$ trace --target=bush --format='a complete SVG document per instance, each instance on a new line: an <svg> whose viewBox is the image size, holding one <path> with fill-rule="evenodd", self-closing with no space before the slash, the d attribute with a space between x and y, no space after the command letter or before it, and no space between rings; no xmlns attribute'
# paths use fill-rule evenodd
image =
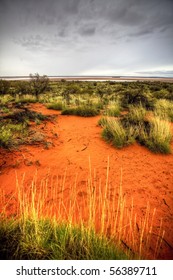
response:
<svg viewBox="0 0 173 280"><path fill-rule="evenodd" d="M84 117L88 117L95 116L99 114L99 111L97 109L83 106L84 107L69 108L65 109L60 113L63 115L75 115Z"/></svg>
<svg viewBox="0 0 173 280"><path fill-rule="evenodd" d="M22 95L30 94L31 92L31 90L29 82L25 81L15 81L15 83L13 83L11 88L10 91L11 94L16 97L17 95L22 96L20 95L24 96Z"/></svg>
<svg viewBox="0 0 173 280"><path fill-rule="evenodd" d="M10 82L5 80L0 79L0 95L4 95L9 93L10 87Z"/></svg>
<svg viewBox="0 0 173 280"><path fill-rule="evenodd" d="M0 126L0 147L7 148L10 146L12 140L13 134L11 130L9 130L11 129L7 127L3 125L4 126Z"/></svg>
<svg viewBox="0 0 173 280"><path fill-rule="evenodd" d="M34 121L38 120L43 121L48 119L48 116L43 115L42 113L38 113L34 111L29 110L25 109L27 110L17 112L10 115L9 118L10 119L14 122L17 123L22 124L20 123L25 123L29 120L30 121Z"/></svg>
<svg viewBox="0 0 173 280"><path fill-rule="evenodd" d="M18 124L6 123L0 126L0 146L4 148L8 148L16 145L20 138L22 139L21 142L22 142L26 133L25 132L26 125Z"/></svg>
<svg viewBox="0 0 173 280"><path fill-rule="evenodd" d="M37 72L35 75L31 74L30 75L30 87L32 94L34 94L35 95L38 100L40 95L40 94L45 93L49 88L49 79L46 75L40 76Z"/></svg>
<svg viewBox="0 0 173 280"><path fill-rule="evenodd" d="M49 109L58 110L63 110L64 108L64 106L62 102L57 102L59 103L51 103L47 105L48 110Z"/></svg>
<svg viewBox="0 0 173 280"><path fill-rule="evenodd" d="M148 91L144 91L137 89L129 89L128 91L123 93L121 98L122 106L127 107L130 105L141 105L146 108L148 109L153 108L154 100L150 92Z"/></svg>

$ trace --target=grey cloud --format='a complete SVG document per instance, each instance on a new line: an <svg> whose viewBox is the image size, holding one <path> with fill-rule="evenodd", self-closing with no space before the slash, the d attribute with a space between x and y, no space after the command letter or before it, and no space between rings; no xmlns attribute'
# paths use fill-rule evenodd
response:
<svg viewBox="0 0 173 280"><path fill-rule="evenodd" d="M122 6L116 8L110 10L108 14L109 17L112 21L121 25L125 25L132 26L137 25L143 22L145 17L143 15L140 11L136 11L131 8L125 7L120 7Z"/></svg>
<svg viewBox="0 0 173 280"><path fill-rule="evenodd" d="M83 26L83 27L79 29L79 33L83 36L90 36L94 35L96 31L96 27L94 26Z"/></svg>
<svg viewBox="0 0 173 280"><path fill-rule="evenodd" d="M25 36L24 36L20 38L14 38L14 43L21 45L24 47L29 48L38 48L46 46L45 41L45 39L41 36L38 34L34 36L33 35Z"/></svg>

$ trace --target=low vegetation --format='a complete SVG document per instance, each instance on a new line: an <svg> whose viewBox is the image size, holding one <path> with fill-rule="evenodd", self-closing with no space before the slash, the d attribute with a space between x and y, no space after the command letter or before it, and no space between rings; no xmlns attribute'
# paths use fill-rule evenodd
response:
<svg viewBox="0 0 173 280"><path fill-rule="evenodd" d="M109 143L118 148L121 148L128 145L132 144L135 140L132 132L133 128L131 127L130 126L128 130L125 130L120 121L115 119L109 118L107 118L106 122L103 126L104 128L102 133L102 137Z"/></svg>
<svg viewBox="0 0 173 280"><path fill-rule="evenodd" d="M157 116L155 117L153 117L148 123L148 129L143 128L143 129L140 135L139 134L139 139L140 143L145 145L147 147L152 151L156 153L160 153L167 154L171 153L171 145L172 136L171 132L170 123L166 120L159 119L161 118Z"/></svg>
<svg viewBox="0 0 173 280"><path fill-rule="evenodd" d="M0 80L0 109L3 114L9 115L9 119L14 119L13 114L20 124L25 120L32 120L32 114L38 123L43 120L42 116L34 116L32 111L30 114L26 106L30 103L41 102L45 104L48 109L60 110L62 115L75 115L85 117L91 117L101 114L103 117L100 122L103 127L102 137L108 142L119 148L123 147L137 141L148 148L152 151L160 153L171 153L171 131L168 122L173 122L173 86L171 83L151 82L126 82L122 83L108 82L92 82L68 81L64 80L57 82L54 81L50 82L46 75L41 76L37 73L33 75L31 73L29 81L8 81ZM6 147L9 142L11 133L8 127L1 122L1 146ZM12 108L18 107L23 111L14 114ZM158 141L158 135L167 132L166 136ZM167 148L163 148L165 142ZM166 126L164 131L162 126ZM1 120L7 117L5 115ZM148 123L148 117L151 121Z"/></svg>
<svg viewBox="0 0 173 280"><path fill-rule="evenodd" d="M95 116L99 114L99 111L97 109L90 107L86 106L83 106L79 107L71 108L67 108L63 110L62 110L61 114L64 115L73 115L85 117L90 117Z"/></svg>

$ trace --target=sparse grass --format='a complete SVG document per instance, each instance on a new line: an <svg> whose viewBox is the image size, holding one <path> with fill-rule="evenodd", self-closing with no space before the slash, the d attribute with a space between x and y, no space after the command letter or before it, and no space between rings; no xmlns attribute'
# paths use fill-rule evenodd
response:
<svg viewBox="0 0 173 280"><path fill-rule="evenodd" d="M63 110L62 110L61 114L64 115L75 115L84 117L88 117L95 116L99 114L99 111L97 109L90 107L84 106L82 107L71 108L67 108Z"/></svg>
<svg viewBox="0 0 173 280"><path fill-rule="evenodd" d="M129 131L126 131L122 125L120 121L112 118L108 118L103 130L102 135L102 136L108 143L112 143L115 147L120 148L121 148L130 144L134 143L135 139L132 134L132 127L129 128Z"/></svg>
<svg viewBox="0 0 173 280"><path fill-rule="evenodd" d="M16 193L5 194L3 189L0 189L0 205L1 209L0 222L0 259L75 259L79 260L96 259L144 259L149 257L150 247L152 246L154 253L153 258L157 258L164 233L160 225L157 241L152 239L153 222L156 210L152 210L147 203L145 216L141 219L137 218L134 209L133 199L130 207L127 210L126 199L126 195L122 190L122 173L119 187L112 188L112 184L109 183L109 172L110 168L108 159L105 182L100 181L96 182L95 178L96 174L91 171L91 165L89 162L89 173L86 179L86 184L85 193L79 192L78 183L75 177L74 182L70 182L70 188L66 182L66 173L57 181L52 181L52 177L46 175L45 179L38 181L36 173L30 185L26 185L24 175L20 182L16 176ZM13 205L14 202L15 206L10 214L13 218L9 218L9 205ZM138 222L139 229L135 228ZM68 196L66 191L69 190Z"/></svg>
<svg viewBox="0 0 173 280"><path fill-rule="evenodd" d="M165 120L160 119L160 117L156 116L149 121L149 125L147 129L144 128L140 135L139 140L139 141L147 147L152 151L156 153L160 153L167 154L171 153L171 145L170 145L172 137L170 125L169 121L164 119Z"/></svg>

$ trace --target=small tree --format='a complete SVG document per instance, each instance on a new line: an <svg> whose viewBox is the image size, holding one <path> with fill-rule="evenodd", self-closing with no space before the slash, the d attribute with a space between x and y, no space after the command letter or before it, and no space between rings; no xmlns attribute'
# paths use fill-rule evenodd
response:
<svg viewBox="0 0 173 280"><path fill-rule="evenodd" d="M49 79L46 75L40 76L37 72L35 75L31 74L30 75L30 84L31 92L35 95L37 99L39 99L39 95L43 93L47 90L48 90L49 86Z"/></svg>

